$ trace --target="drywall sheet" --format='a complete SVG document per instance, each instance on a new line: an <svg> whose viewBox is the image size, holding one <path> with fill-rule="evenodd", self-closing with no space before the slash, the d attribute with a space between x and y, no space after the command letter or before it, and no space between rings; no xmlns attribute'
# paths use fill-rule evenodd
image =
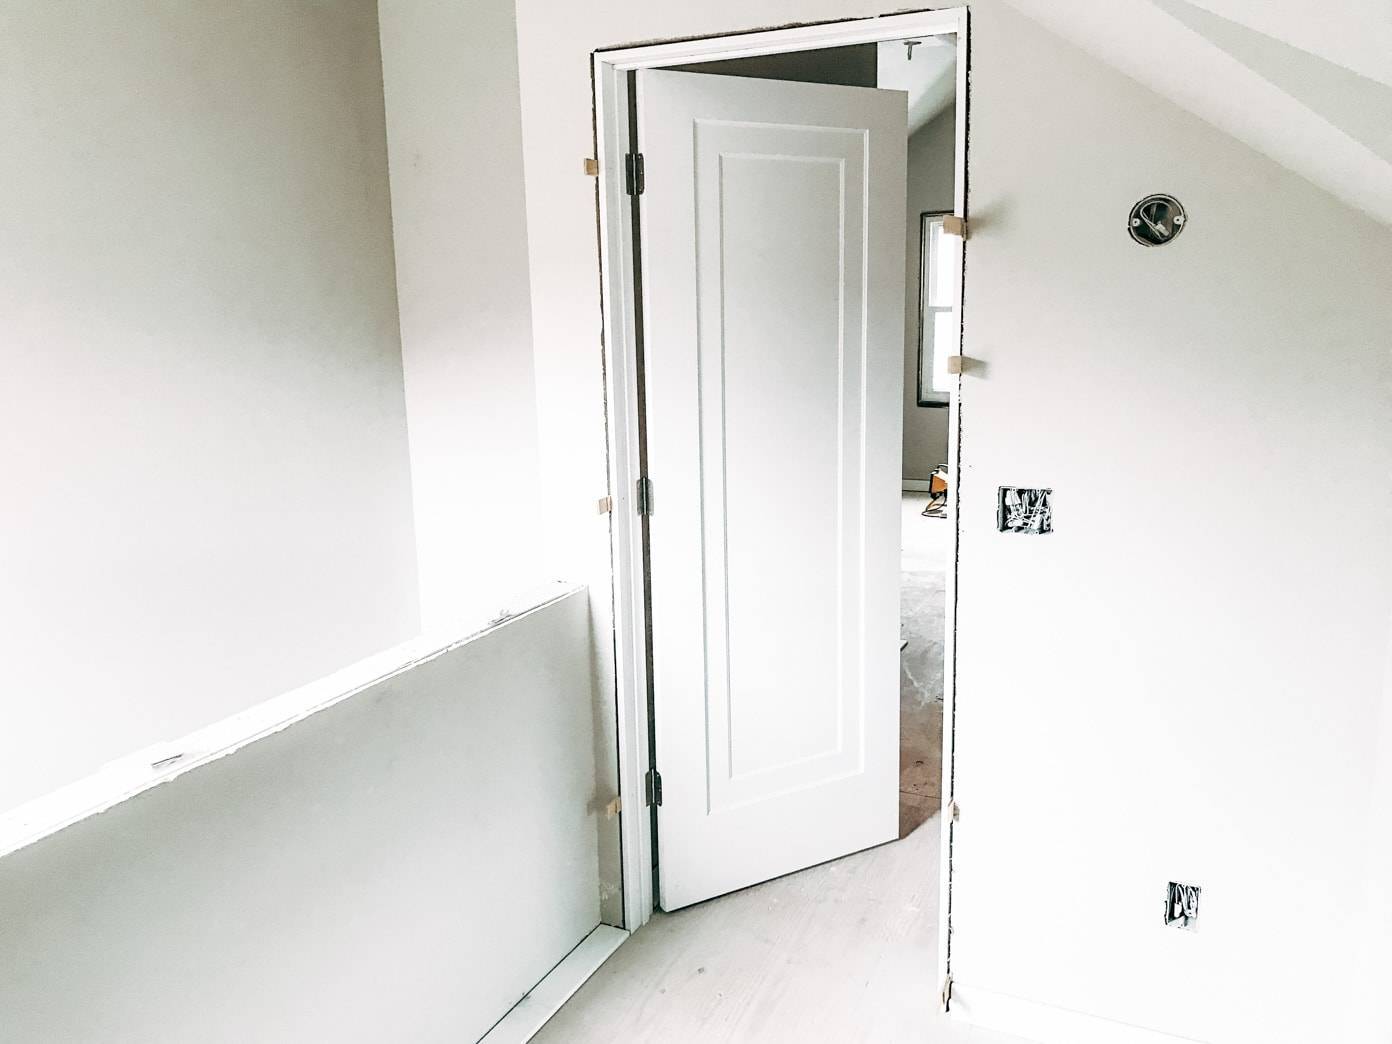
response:
<svg viewBox="0 0 1392 1044"><path fill-rule="evenodd" d="M206 1042L456 1042L476 1040L599 922L590 649L587 595L580 589L294 725L0 860L0 1036L9 1044L90 1041L178 1044Z"/></svg>

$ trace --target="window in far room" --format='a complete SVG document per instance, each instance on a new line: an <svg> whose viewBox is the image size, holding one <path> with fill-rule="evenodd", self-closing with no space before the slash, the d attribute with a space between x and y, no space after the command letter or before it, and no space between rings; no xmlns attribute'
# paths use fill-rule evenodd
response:
<svg viewBox="0 0 1392 1044"><path fill-rule="evenodd" d="M921 215L921 246L918 405L946 407L949 401L950 379L946 369L946 358L957 353L960 334L958 283L961 271L960 238L945 232L944 220L951 212L928 212Z"/></svg>

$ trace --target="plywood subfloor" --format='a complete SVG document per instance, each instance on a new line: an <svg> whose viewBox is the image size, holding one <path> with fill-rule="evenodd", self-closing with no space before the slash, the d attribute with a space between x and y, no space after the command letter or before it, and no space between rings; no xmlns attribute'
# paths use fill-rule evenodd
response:
<svg viewBox="0 0 1392 1044"><path fill-rule="evenodd" d="M899 812L900 816L900 837L905 838L923 825L941 806L941 759L943 728L943 704L939 702L924 704L906 701L901 704Z"/></svg>
<svg viewBox="0 0 1392 1044"><path fill-rule="evenodd" d="M943 646L945 638L945 580L950 554L950 523L945 519L923 517L921 513L928 500L927 494L907 493L903 496L902 533L901 634L910 644L901 654L900 699L900 836L905 837L941 808L941 757L943 733Z"/></svg>

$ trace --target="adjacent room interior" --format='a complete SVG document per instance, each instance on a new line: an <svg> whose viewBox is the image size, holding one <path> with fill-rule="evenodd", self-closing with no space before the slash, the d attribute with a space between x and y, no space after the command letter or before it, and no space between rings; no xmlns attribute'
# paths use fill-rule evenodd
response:
<svg viewBox="0 0 1392 1044"><path fill-rule="evenodd" d="M945 234L943 218L954 211L956 160L956 49L952 37L929 37L877 44L878 86L908 92L906 248L902 519L901 634L901 838L914 831L941 807L947 579L953 564L949 515L950 393L955 384L945 361L960 352L960 238Z"/></svg>

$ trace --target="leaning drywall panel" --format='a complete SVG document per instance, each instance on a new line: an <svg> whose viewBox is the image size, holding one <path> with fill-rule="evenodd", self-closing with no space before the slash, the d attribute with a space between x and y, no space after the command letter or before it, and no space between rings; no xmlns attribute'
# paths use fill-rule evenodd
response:
<svg viewBox="0 0 1392 1044"><path fill-rule="evenodd" d="M258 742L0 860L0 1009L6 1042L44 1044L55 1040L168 1042L317 1041L465 1041L477 1039L599 923L590 680L587 595L579 590Z"/></svg>
<svg viewBox="0 0 1392 1044"><path fill-rule="evenodd" d="M13 3L0 9L0 183L0 338L4 372L0 389L0 634L5 635L5 693L0 705L0 811L28 801L150 743L182 735L415 635L419 624L376 20L373 1L118 4Z"/></svg>

